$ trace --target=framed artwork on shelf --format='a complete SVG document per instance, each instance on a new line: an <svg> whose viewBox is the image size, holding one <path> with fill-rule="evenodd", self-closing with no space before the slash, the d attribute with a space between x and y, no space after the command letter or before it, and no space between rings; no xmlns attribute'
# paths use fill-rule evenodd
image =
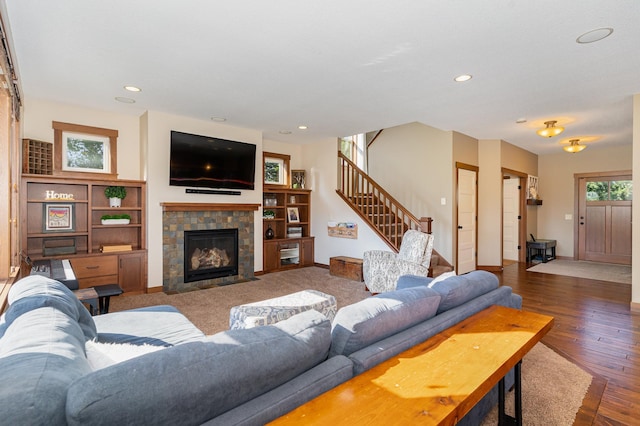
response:
<svg viewBox="0 0 640 426"><path fill-rule="evenodd" d="M67 123L53 122L54 134L54 171L58 174L66 174L89 173L99 175L103 177L117 177L117 142L118 130L113 130Z"/></svg>
<svg viewBox="0 0 640 426"><path fill-rule="evenodd" d="M305 170L292 170L291 173L292 188L297 189L304 189L305 187L306 182L305 175Z"/></svg>
<svg viewBox="0 0 640 426"><path fill-rule="evenodd" d="M297 207L287 207L287 214L288 222L291 223L298 223L300 222L299 211Z"/></svg>
<svg viewBox="0 0 640 426"><path fill-rule="evenodd" d="M74 231L73 204L51 203L45 203L43 207L43 232L70 232Z"/></svg>
<svg viewBox="0 0 640 426"><path fill-rule="evenodd" d="M285 188L289 186L290 170L290 155L265 152L263 152L264 164L263 170L264 172L264 186L269 187L276 187Z"/></svg>

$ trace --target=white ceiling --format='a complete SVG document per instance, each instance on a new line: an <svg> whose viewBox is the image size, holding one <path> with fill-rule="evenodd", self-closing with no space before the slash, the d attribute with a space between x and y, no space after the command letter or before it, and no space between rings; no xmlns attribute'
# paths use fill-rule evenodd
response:
<svg viewBox="0 0 640 426"><path fill-rule="evenodd" d="M261 130L267 139L301 143L321 138L349 135L416 121L444 130L454 130L479 139L502 139L538 154L555 153L571 138L593 138L587 143L592 149L632 143L632 95L640 93L640 2L636 0L443 0L387 1L355 0L135 0L0 0L22 92L26 98L38 98L139 115L149 109L204 119L225 116L227 124ZM592 44L577 44L577 36L601 27L613 27L613 35ZM534 132L552 118L567 128L561 136L545 140ZM452 79L462 73L473 74L473 80L458 84ZM136 99L134 105L114 101L118 96ZM123 85L141 86L141 93L126 92ZM297 130L299 124L308 125L308 131ZM515 123L525 117L526 124Z"/></svg>

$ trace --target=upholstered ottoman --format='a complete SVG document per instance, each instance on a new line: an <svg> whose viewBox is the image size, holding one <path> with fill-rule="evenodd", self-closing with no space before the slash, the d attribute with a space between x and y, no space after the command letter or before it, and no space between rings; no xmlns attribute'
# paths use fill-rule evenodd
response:
<svg viewBox="0 0 640 426"><path fill-rule="evenodd" d="M335 317L337 310L337 306L335 297L315 290L305 290L299 292L267 300L232 307L230 311L230 329L241 329L272 324L287 319L296 314L313 309L323 314L331 321Z"/></svg>

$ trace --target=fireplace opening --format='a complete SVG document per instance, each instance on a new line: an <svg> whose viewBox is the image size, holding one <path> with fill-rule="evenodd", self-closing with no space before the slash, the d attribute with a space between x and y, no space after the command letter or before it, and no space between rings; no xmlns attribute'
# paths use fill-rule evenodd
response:
<svg viewBox="0 0 640 426"><path fill-rule="evenodd" d="M212 230L184 231L184 283L228 276L238 275L238 229L218 229Z"/></svg>

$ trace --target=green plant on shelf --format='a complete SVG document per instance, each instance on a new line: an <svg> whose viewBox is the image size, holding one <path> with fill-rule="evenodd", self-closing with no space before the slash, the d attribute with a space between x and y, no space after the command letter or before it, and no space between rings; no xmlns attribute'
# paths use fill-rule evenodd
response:
<svg viewBox="0 0 640 426"><path fill-rule="evenodd" d="M117 214L113 215L103 215L100 220L119 219L126 219L131 220L131 216L127 214Z"/></svg>
<svg viewBox="0 0 640 426"><path fill-rule="evenodd" d="M124 199L126 196L126 188L122 186L109 186L105 188L105 196L108 198L117 198Z"/></svg>
<svg viewBox="0 0 640 426"><path fill-rule="evenodd" d="M266 219L274 219L275 217L275 212L271 210L265 210L263 213L263 218Z"/></svg>

